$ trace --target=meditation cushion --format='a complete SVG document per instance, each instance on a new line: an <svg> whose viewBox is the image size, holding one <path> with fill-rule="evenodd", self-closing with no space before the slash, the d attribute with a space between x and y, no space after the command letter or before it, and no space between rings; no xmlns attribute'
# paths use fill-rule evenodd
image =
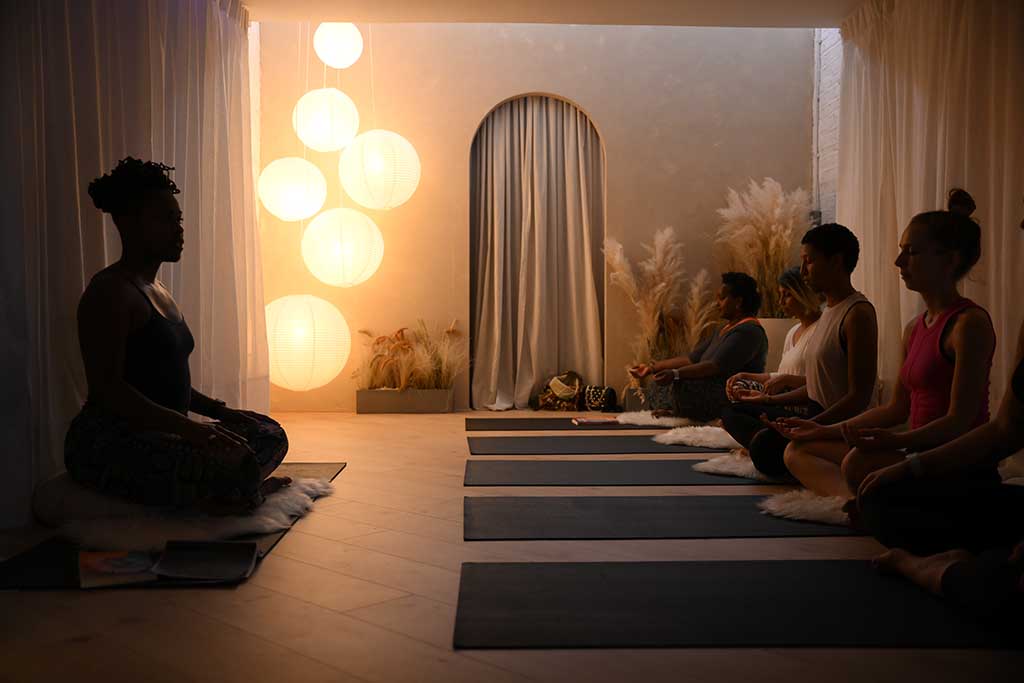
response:
<svg viewBox="0 0 1024 683"><path fill-rule="evenodd" d="M74 481L66 471L36 485L31 502L33 512L39 523L56 528L73 520L108 518L142 517L153 512L152 508L98 493Z"/></svg>

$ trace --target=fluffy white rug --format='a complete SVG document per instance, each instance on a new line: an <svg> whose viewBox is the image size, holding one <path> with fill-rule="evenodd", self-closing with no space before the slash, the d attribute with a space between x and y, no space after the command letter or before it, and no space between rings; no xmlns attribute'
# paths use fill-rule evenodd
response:
<svg viewBox="0 0 1024 683"><path fill-rule="evenodd" d="M849 523L848 515L841 510L845 500L841 497L823 497L805 489L797 490L771 496L760 502L759 507L762 511L770 515L791 519L819 522L847 527Z"/></svg>
<svg viewBox="0 0 1024 683"><path fill-rule="evenodd" d="M250 515L217 517L187 511L157 512L146 508L147 514L139 516L73 520L60 526L60 534L86 548L108 550L143 551L158 551L163 549L168 540L221 540L253 534L271 533L289 528L295 520L309 512L315 499L329 495L333 492L333 485L325 479L297 478L289 485L267 496L265 502Z"/></svg>
<svg viewBox="0 0 1024 683"><path fill-rule="evenodd" d="M740 448L740 444L735 441L727 431L720 427L708 426L685 426L675 428L667 432L653 437L654 441L663 444L678 444L727 450Z"/></svg>
<svg viewBox="0 0 1024 683"><path fill-rule="evenodd" d="M782 480L776 479L763 474L756 469L749 457L740 454L738 450L697 463L692 467L695 470L707 473L739 477L763 481L769 483L789 483Z"/></svg>
<svg viewBox="0 0 1024 683"><path fill-rule="evenodd" d="M690 420L685 418L671 417L654 417L651 411L634 411L619 413L616 417L617 421L621 424L637 425L642 426L664 426L677 427L695 424Z"/></svg>

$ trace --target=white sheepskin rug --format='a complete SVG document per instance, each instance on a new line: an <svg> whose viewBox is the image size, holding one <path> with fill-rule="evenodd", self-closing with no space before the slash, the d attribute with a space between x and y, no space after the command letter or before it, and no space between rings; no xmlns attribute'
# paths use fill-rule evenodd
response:
<svg viewBox="0 0 1024 683"><path fill-rule="evenodd" d="M772 483L790 483L783 480L773 478L766 475L757 470L750 459L737 450L726 454L712 458L706 461L697 463L693 466L694 470L712 474L740 477Z"/></svg>
<svg viewBox="0 0 1024 683"><path fill-rule="evenodd" d="M820 496L809 490L800 489L768 497L759 503L759 507L765 514L791 519L818 522L841 526L849 526L849 516L841 509L846 500L841 497L828 497Z"/></svg>
<svg viewBox="0 0 1024 683"><path fill-rule="evenodd" d="M740 448L740 444L735 441L728 432L720 427L708 426L685 426L675 428L667 432L653 437L654 441L663 444L679 444L698 447L704 447L725 450Z"/></svg>
<svg viewBox="0 0 1024 683"><path fill-rule="evenodd" d="M673 417L654 417L651 411L634 411L620 413L616 416L616 420L621 424L644 426L665 427L677 427L695 424L690 420L685 418Z"/></svg>
<svg viewBox="0 0 1024 683"><path fill-rule="evenodd" d="M311 510L315 499L330 495L333 491L333 485L325 479L297 478L289 485L267 496L263 504L251 514L239 516L212 516L190 511L157 511L144 507L145 514L128 517L115 517L73 520L62 525L58 533L84 547L93 549L155 552L163 549L168 540L223 540L247 535L271 533L284 530Z"/></svg>

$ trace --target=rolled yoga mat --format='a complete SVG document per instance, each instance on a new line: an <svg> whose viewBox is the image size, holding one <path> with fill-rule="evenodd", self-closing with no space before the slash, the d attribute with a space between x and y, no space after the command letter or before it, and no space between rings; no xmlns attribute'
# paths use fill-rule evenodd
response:
<svg viewBox="0 0 1024 683"><path fill-rule="evenodd" d="M469 460L466 464L464 486L676 486L705 485L764 485L765 482L744 478L703 473L693 469L693 465L703 460Z"/></svg>
<svg viewBox="0 0 1024 683"><path fill-rule="evenodd" d="M565 430L569 431L614 430L653 430L670 429L671 425L641 425L616 423L584 424L577 425L572 423L573 417L530 417L526 418L465 418L465 431L492 431Z"/></svg>
<svg viewBox="0 0 1024 683"><path fill-rule="evenodd" d="M1021 632L1014 634L975 622L902 578L879 575L866 561L816 560L808 561L734 561L554 563L463 563L454 634L455 648L686 647L824 647L993 648L1024 646Z"/></svg>
<svg viewBox="0 0 1024 683"><path fill-rule="evenodd" d="M662 444L655 442L651 436L643 435L630 435L611 434L605 435L559 436L513 436L467 437L470 453L474 455L562 455L585 454L649 454L698 453L722 453L724 450L673 444Z"/></svg>
<svg viewBox="0 0 1024 683"><path fill-rule="evenodd" d="M763 514L756 505L764 496L687 496L561 497L464 497L464 540L531 540L741 538L840 536L862 535L847 527L778 518Z"/></svg>

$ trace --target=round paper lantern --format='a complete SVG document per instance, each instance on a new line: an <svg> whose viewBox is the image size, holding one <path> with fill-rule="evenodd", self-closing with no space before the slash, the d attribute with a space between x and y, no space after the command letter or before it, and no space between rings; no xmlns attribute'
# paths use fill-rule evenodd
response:
<svg viewBox="0 0 1024 683"><path fill-rule="evenodd" d="M421 171L420 160L412 144L397 133L377 129L358 135L342 152L339 163L339 172L342 184L348 195L362 206L373 209L389 209L399 206L410 198L418 186Z"/></svg>
<svg viewBox="0 0 1024 683"><path fill-rule="evenodd" d="M359 124L359 115L355 104L347 95L335 88L323 88L309 91L300 98L293 109L292 124L297 135L307 147L322 152L337 151L349 143L357 135Z"/></svg>
<svg viewBox="0 0 1024 683"><path fill-rule="evenodd" d="M325 211L310 222L303 235L302 244L303 259L311 273L326 284L342 287L351 287L366 281L376 272L383 258L384 248L383 236L374 222L364 214L351 208L337 208Z"/></svg>
<svg viewBox="0 0 1024 683"><path fill-rule="evenodd" d="M277 299L266 306L266 321L269 345L270 381L277 386L294 391L305 391L326 385L340 373L347 361L351 348L351 339L348 324L337 308L325 300L309 295L293 295Z"/></svg>
<svg viewBox="0 0 1024 683"><path fill-rule="evenodd" d="M261 201L270 213L285 221L298 221L315 215L322 207L326 198L326 180L320 170L310 162L298 157L285 157L273 161L264 168L259 177L257 190Z"/></svg>
<svg viewBox="0 0 1024 683"><path fill-rule="evenodd" d="M362 54L363 46L363 39L357 27L353 23L331 22L320 23L314 34L313 43L315 52L322 61L333 68L342 69L349 67L357 61Z"/></svg>

